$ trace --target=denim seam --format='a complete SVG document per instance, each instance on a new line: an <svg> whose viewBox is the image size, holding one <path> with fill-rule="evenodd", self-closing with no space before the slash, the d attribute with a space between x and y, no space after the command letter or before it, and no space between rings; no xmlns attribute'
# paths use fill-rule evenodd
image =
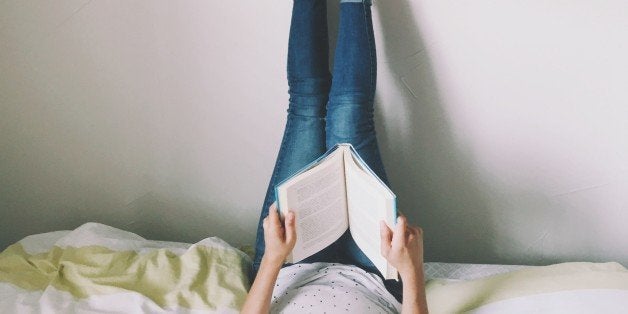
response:
<svg viewBox="0 0 628 314"><path fill-rule="evenodd" d="M374 98L375 91L374 76L374 62L373 49L374 45L373 40L373 30L368 26L372 24L368 23L367 10L368 6L363 4L363 15L365 22L365 26L367 35L367 39L369 44L369 49L368 47L370 57L369 62L371 63L370 72L370 84L371 86L369 98Z"/></svg>

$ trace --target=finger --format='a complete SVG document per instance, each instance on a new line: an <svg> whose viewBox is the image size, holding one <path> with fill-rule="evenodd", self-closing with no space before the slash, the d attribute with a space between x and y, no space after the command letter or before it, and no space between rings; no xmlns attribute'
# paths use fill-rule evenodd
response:
<svg viewBox="0 0 628 314"><path fill-rule="evenodd" d="M262 222L263 227L265 230L268 229L268 216L263 219L263 224Z"/></svg>
<svg viewBox="0 0 628 314"><path fill-rule="evenodd" d="M395 225L395 229L393 235L392 241L392 245L396 247L403 247L405 244L405 242L407 223L405 216L399 216L397 219L397 224Z"/></svg>
<svg viewBox="0 0 628 314"><path fill-rule="evenodd" d="M272 226L279 227L281 226L281 221L280 223L279 215L276 208L273 203L269 209L269 222Z"/></svg>
<svg viewBox="0 0 628 314"><path fill-rule="evenodd" d="M296 218L294 212L290 211L286 214L285 225L286 239L287 243L292 244L296 242Z"/></svg>
<svg viewBox="0 0 628 314"><path fill-rule="evenodd" d="M385 257L387 256L391 246L392 236L392 232L385 222L383 220L381 221L380 222L380 235L381 239L380 243L380 248L381 254Z"/></svg>
<svg viewBox="0 0 628 314"><path fill-rule="evenodd" d="M380 232L381 240L382 242L390 244L390 243L392 240L392 232L388 226L387 225L385 221L381 220L380 223Z"/></svg>

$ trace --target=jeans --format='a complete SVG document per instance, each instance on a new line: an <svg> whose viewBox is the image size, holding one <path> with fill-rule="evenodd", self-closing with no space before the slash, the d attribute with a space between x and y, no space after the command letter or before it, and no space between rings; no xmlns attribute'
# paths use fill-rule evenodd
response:
<svg viewBox="0 0 628 314"><path fill-rule="evenodd" d="M276 184L287 178L317 158L337 143L351 143L369 166L384 182L388 183L377 143L373 118L373 108L376 80L376 58L370 1L358 2L344 2L340 4L340 18L333 73L333 79L329 72L327 16L326 0L294 0L289 38L287 73L290 97L284 134L262 208L257 230L256 251L251 276L252 280L258 271L265 248L262 221L268 214L269 206L275 201L274 188ZM347 230L337 241L299 263L323 262L351 264L384 278L372 263L357 246ZM388 290L401 301L401 283L389 280L384 282Z"/></svg>

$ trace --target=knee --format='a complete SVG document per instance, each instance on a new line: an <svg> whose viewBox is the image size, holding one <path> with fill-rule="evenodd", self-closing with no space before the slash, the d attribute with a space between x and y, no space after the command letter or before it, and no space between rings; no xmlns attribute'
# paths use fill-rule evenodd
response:
<svg viewBox="0 0 628 314"><path fill-rule="evenodd" d="M298 79L294 78L289 80L289 95L290 95L288 112L296 116L324 118L326 111L326 106L329 96L330 83L328 79L322 78L314 78Z"/></svg>
<svg viewBox="0 0 628 314"><path fill-rule="evenodd" d="M328 107L332 108L335 107L349 107L347 106L355 107L359 107L366 112L372 112L373 110L374 97L373 93L366 92L360 91L344 91L332 90L329 96L329 103Z"/></svg>
<svg viewBox="0 0 628 314"><path fill-rule="evenodd" d="M368 141L375 136L375 130L373 116L373 110L372 105L367 106L357 103L336 103L332 106L331 102L327 109L326 130L327 140L328 144L332 145L343 142L352 143L358 143Z"/></svg>
<svg viewBox="0 0 628 314"><path fill-rule="evenodd" d="M331 77L310 77L306 78L296 77L292 77L288 76L288 86L289 88L288 93L292 96L318 96L322 95L327 96L331 87Z"/></svg>

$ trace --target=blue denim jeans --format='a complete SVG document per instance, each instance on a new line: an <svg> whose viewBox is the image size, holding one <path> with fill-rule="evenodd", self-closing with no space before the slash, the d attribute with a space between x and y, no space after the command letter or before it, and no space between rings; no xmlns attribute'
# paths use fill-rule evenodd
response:
<svg viewBox="0 0 628 314"><path fill-rule="evenodd" d="M257 230L256 249L251 278L256 277L265 249L262 221L268 214L269 206L275 201L274 186L311 162L337 143L351 143L363 159L386 184L387 180L377 143L373 118L373 106L376 82L376 56L372 22L370 1L358 2L344 2L340 4L340 18L333 73L333 79L329 71L327 17L326 0L294 0L289 40L287 68L289 91L288 114L284 134L262 208ZM300 263L329 262L355 265L369 272L382 276L373 264L358 247L347 231L333 244L304 260ZM401 300L401 284L395 281L385 281L387 288L397 299Z"/></svg>

